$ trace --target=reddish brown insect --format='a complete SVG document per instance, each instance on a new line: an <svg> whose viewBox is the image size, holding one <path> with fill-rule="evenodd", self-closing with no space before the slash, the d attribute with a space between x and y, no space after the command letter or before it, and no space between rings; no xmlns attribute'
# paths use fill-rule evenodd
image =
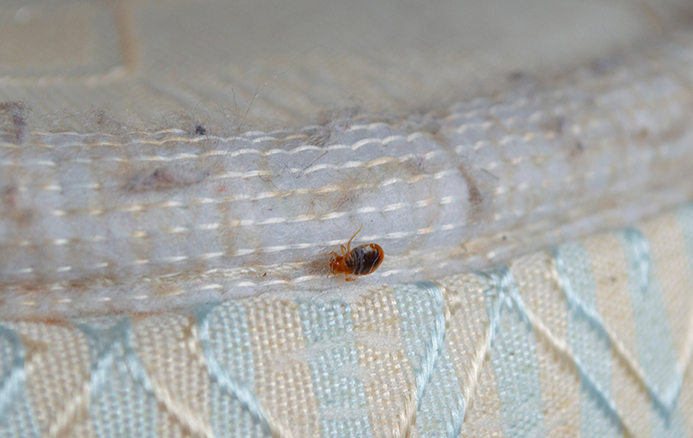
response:
<svg viewBox="0 0 693 438"><path fill-rule="evenodd" d="M379 245L371 243L359 246L352 250L350 246L353 238L361 231L363 224L349 241L347 247L341 244L341 250L342 254L340 255L333 251L329 254L331 257L329 264L330 268L328 275L335 275L340 273L344 273L346 281L353 281L357 278L350 278L349 276L358 276L367 275L375 271L380 265L384 258L384 251Z"/></svg>

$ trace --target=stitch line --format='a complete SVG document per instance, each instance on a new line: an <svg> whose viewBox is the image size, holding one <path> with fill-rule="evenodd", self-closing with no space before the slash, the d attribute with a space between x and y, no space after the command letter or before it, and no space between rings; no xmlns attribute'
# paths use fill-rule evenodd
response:
<svg viewBox="0 0 693 438"><path fill-rule="evenodd" d="M293 262L267 265L259 265L248 268L233 268L229 270L209 269L204 275L228 272L231 277L264 270L281 273L285 269L294 269L306 264ZM681 368L684 375L687 366L691 363L693 355L693 321L692 319L686 339L688 340L681 356ZM226 285L229 290L240 287L269 287L279 285L288 285L297 284L290 280L275 280L257 283L251 282L235 283ZM394 269L389 271L377 272L371 275L385 277L405 272L411 274L412 270ZM195 289L195 291L216 290L224 288L219 283L209 283L208 285ZM112 301L111 297L85 297L85 299L98 303ZM51 290L65 290L64 283L56 282L45 286ZM433 270L442 268L451 262L445 261L429 268ZM57 304L64 302L73 302L68 298L54 298L53 302ZM322 279L322 276L302 277L303 281ZM143 281L159 280L161 276L143 277ZM13 291L22 290L20 286L10 285L6 290ZM406 257L391 256L389 260L405 260ZM414 274L423 271L422 267L414 268ZM175 272L166 276L172 277L181 274L181 272ZM187 293L193 291L177 290L177 294ZM555 270L552 270L555 282L560 283L556 278ZM560 228L551 232L559 236ZM33 301L29 303L19 302L23 305L34 305ZM33 272L30 269L20 273ZM400 262L396 262L392 265L400 265ZM107 267L108 263L104 263L102 267ZM127 296L123 299L133 299ZM690 314L693 315L693 307Z"/></svg>
<svg viewBox="0 0 693 438"><path fill-rule="evenodd" d="M611 166L608 168L575 174L570 174L563 177L558 184L554 183L554 179L546 179L537 184L531 184L523 182L516 185L511 184L503 186L499 186L495 191L495 195L505 195L513 191L524 192L533 188L539 188L545 190L537 192L537 196L541 196L547 192L549 188L553 187L556 189L563 189L572 184L574 180L583 179L585 184L593 180L601 177L605 178L623 171L629 170L634 165L648 163L646 164L657 162L650 151L642 151L642 156L618 166Z"/></svg>
<svg viewBox="0 0 693 438"><path fill-rule="evenodd" d="M374 274L372 275L385 277L398 274L402 272L416 273L422 271L421 267L407 270L397 269ZM188 259L195 259L206 260L230 255L225 252L212 252L210 253L204 253L197 256L192 256ZM89 267L81 268L84 270L95 270L118 265L113 263L101 262ZM34 272L34 268L25 268L3 274L16 275L30 274ZM518 217L524 215L524 212L517 212L509 215L497 217L490 225L505 219ZM320 247L320 244L296 244L296 247L286 249L305 249L313 247ZM417 230L414 234L419 235L432 233L437 231L429 227ZM240 249L235 256L241 256L255 253L257 250L249 249ZM440 227L441 231L451 230L465 223L459 224L445 224ZM346 240L329 241L325 245L330 246L342 244L346 243ZM496 257L495 253L492 251L485 255L488 259ZM580 201L584 203L596 197L594 195ZM19 246L25 246L30 243L27 241L22 241ZM103 239L98 236L92 241L102 241ZM449 263L447 262L442 262L438 268ZM368 239L378 239L378 236L373 236ZM577 201L569 203L571 205L577 203ZM272 252L277 252L276 246ZM363 241L361 236L358 241ZM288 265L294 266L295 262ZM145 265L149 261L144 261ZM290 284L285 282L281 284ZM258 285L265 286L262 283ZM554 233L558 232L554 229ZM250 283L254 286L256 284ZM541 210L540 207L537 211Z"/></svg>
<svg viewBox="0 0 693 438"><path fill-rule="evenodd" d="M444 118L448 121L463 118L467 119L475 117L484 111L488 114L493 114L507 108L521 108L527 106L529 101L525 96L515 100L516 101L505 102L491 106L485 109L468 110L450 114ZM666 101L676 99L681 92L672 92L662 98L652 100L642 103L643 98L640 94L636 93L636 97L641 104L632 109L632 105L623 105L625 110L630 110L631 114L641 107L648 109L653 107L660 101ZM256 133L253 132L247 132L242 136L228 137L230 138L207 136L199 138L176 137L177 141L192 143L211 139L238 140L248 140L248 136ZM656 74L647 77L639 82L646 85L655 82L665 80L671 81L670 76L657 72ZM347 133L361 129L373 130L384 126L390 128L389 125L382 123L373 123L369 125L354 125L347 130ZM560 93L551 93L552 99L558 98L561 93L565 94L570 89L576 88L574 86L559 89ZM152 134L154 136L163 133L183 133L183 130L170 129L165 129ZM271 137L264 133L259 133L263 136L262 140L268 140L277 141L282 139ZM156 143L160 141L163 145L169 139L157 140L148 140L143 138L139 141ZM113 72L96 76L109 78L115 73L117 76L119 70L117 69ZM51 133L36 131L31 132L35 135L51 135ZM0 147L16 148L16 145L1 143ZM307 135L298 134L284 138L295 137L307 138ZM537 113L542 111L536 111L527 120L531 122ZM464 124L456 129L461 133L467 125ZM100 136L108 136L115 139L116 135L106 134L101 134ZM486 125L491 126L491 122L483 122L482 127ZM559 110L564 110L565 106L558 104ZM114 143L113 146L124 146L125 144ZM506 124L513 117L505 120ZM533 99L538 102L543 99ZM88 146L83 143L79 146ZM423 135L420 132L415 134ZM633 94L630 90L628 94Z"/></svg>
<svg viewBox="0 0 693 438"><path fill-rule="evenodd" d="M172 202L159 203L157 208L186 208L192 205L213 203L218 204L229 202L246 200L257 200L275 197L286 197L295 194L305 194L312 191L307 189L300 189L286 192L265 192L253 197L247 196L245 200L238 196L215 199L203 198L189 201L185 204ZM193 229L200 231L245 226L242 222L233 221L225 224L206 224L197 226ZM361 185L349 189L335 186L328 186L317 189L315 193L327 193L340 190L362 190L366 185ZM585 175L585 183L604 174L605 177L622 170L617 167L613 167L606 171L593 173L589 176ZM285 221L291 223L313 220L327 220L316 215L300 215ZM41 243L24 240L19 242L0 244L0 247L25 246L43 246ZM98 235L90 237L68 240L74 244L85 241L90 242L95 242L108 240L105 236ZM510 218L520 217L526 213L522 211L500 216L496 216L491 224ZM458 173L454 170L436 173L432 178L437 179ZM121 207L122 211L134 212L143 210L142 206L136 205L132 206ZM132 238L146 238L147 234L142 230L133 232ZM53 239L53 245L67 245L68 239ZM595 198L595 194L582 200L571 201L571 205ZM90 210L91 214L97 215L104 214L107 210ZM441 198L441 205L452 202L451 197ZM64 216L66 212L59 210L53 210L53 214L57 216ZM384 186L394 184L394 180L388 180L378 183ZM408 184L413 184L422 178L416 177L405 182ZM359 210L358 214L370 213L369 207ZM496 194L502 194L504 187L496 188ZM567 183L556 186L556 188L565 187ZM266 223L259 223L255 225L266 225ZM641 161L649 161L644 157ZM126 237L121 235L115 239ZM187 227L186 231L194 230ZM34 271L32 270L23 273L29 273ZM565 202L560 207L565 207ZM331 219L335 217L327 217Z"/></svg>
<svg viewBox="0 0 693 438"><path fill-rule="evenodd" d="M476 142L473 146L473 150L477 151L491 144L507 145L519 139L528 141L535 137L542 137L548 140L556 138L557 134L553 131L537 132L531 131L521 135L517 134L510 134L506 135L498 142L491 142L483 139ZM683 99L677 95L672 93L672 95L644 102L641 99L638 104L630 105L624 105L621 109L631 113L631 122L637 122L637 118L632 113L637 112L639 110L652 112L654 108L658 109L665 107L673 101L675 102ZM604 123L595 117L590 117L578 124L572 125L577 127L578 132L573 132L573 134L580 134L580 126L587 126L591 123ZM526 120L531 123L537 123L547 112L543 110L538 110L531 114ZM559 104L554 109L553 113L562 114L567 112L565 106ZM623 126L622 122L612 120L609 126L615 129ZM482 124L476 123L481 126L485 130L491 127L491 122L486 122ZM464 125L455 131L460 134L464 133L468 128ZM459 153L463 152L465 145L460 145L455 147L455 151ZM501 121L496 125L501 126L507 125L510 119L506 119ZM626 135L637 136L637 129L631 132L627 132ZM488 110L491 114L494 107L492 106ZM613 137L617 137L614 133Z"/></svg>
<svg viewBox="0 0 693 438"><path fill-rule="evenodd" d="M300 176L323 170L340 170L357 168L361 167L369 169L374 167L391 163L403 163L421 157L428 160L445 153L441 150L431 150L424 153L412 153L395 157L391 156L385 156L376 158L366 162L358 161L350 161L339 165L333 164L320 164L311 166L306 169L298 168L284 168L281 172L276 172L265 170L253 170L244 172L234 171L229 171L208 176L209 180L216 181L230 179L244 179L256 177L278 177L287 172ZM17 190L24 192L32 191L32 189L37 189L40 191L64 191L70 189L88 189L97 191L106 188L119 187L117 183L104 184L96 182L97 183L73 183L60 185L56 183L51 183L32 186L30 185L21 185L17 186ZM125 163L133 160L118 158L112 158L108 160ZM84 162L86 159L80 159Z"/></svg>
<svg viewBox="0 0 693 438"><path fill-rule="evenodd" d="M256 248L238 249L234 255L226 252L213 252L200 254L196 256L184 256L189 260L205 260L222 257L243 256L258 253L274 253L286 250L305 249L327 246L332 246L346 243L346 240L336 240L320 244L304 243L264 248ZM357 241L364 242L369 240L384 239L394 240L416 235L423 235L441 231L448 231L469 224L468 222L445 224L437 228L427 227L408 232L394 233L383 236L361 236ZM524 210L501 216L496 216L489 226L509 218L513 219L525 215ZM4 275L23 275L35 272L34 268L29 267L10 271L4 271ZM603 195L599 193L582 199L560 204L563 207L587 202ZM80 270L97 270L120 265L113 263L102 262L89 267L84 267ZM392 275L402 272L404 270L393 270L382 272L381 276ZM148 259L141 259L130 262L134 265L151 263ZM106 240L104 236L95 236L87 241L97 242ZM310 216L297 216L296 222L312 220ZM205 229L218 229L217 224L204 224ZM24 240L14 246L27 246L32 243ZM145 236L140 232L135 232L132 238L140 238ZM491 252L486 255L487 258L493 258L497 255ZM64 266L54 269L70 270L72 267ZM241 222L238 226L244 226ZM410 270L406 272L415 272Z"/></svg>
<svg viewBox="0 0 693 438"><path fill-rule="evenodd" d="M223 156L233 158L248 154L254 154L264 157L280 154L287 155L292 155L307 151L329 152L339 150L346 150L355 151L366 145L373 146L387 146L391 143L399 141L410 143L425 138L420 131L405 136L401 135L391 135L384 138L370 138L359 140L351 145L339 144L322 147L313 145L302 145L288 150L280 149L272 149L265 151L259 149L247 148L233 151L221 149L207 151L200 153L194 153L184 152L169 156L155 155L143 155L132 158L116 157L78 158L70 160L61 160L61 163L71 162L90 163L115 161L120 163L141 162L170 162L184 160ZM86 146L90 147L129 147L133 145L150 146L163 146L171 142L193 144L212 141L233 141L242 140L252 144L258 144L270 141L276 142L283 140L268 136L253 139L241 138L227 138L206 136L191 139L183 137L170 137L160 140L137 139L127 143L99 142L63 144L58 147L62 148ZM32 165L56 166L57 162L49 160L1 160L0 165L26 167ZM33 145L53 148L50 144L37 142ZM16 145L0 141L0 146L16 147ZM307 136L299 136L303 138L310 138Z"/></svg>
<svg viewBox="0 0 693 438"><path fill-rule="evenodd" d="M245 200L238 196L216 199L202 198L189 201L185 204L181 203L169 202L154 204L150 204L150 207L157 208L182 208L197 204L214 203L219 204L227 202ZM302 194L311 191L306 189L297 189L299 190L284 192L265 192L253 197L246 197L251 200L264 199L272 197L282 197L291 196L292 192L296 194ZM595 178L599 178L602 174L606 177L623 169L619 167L611 167L608 171L594 172L584 177L586 183ZM334 187L327 186L316 190L323 193L339 190L359 190L364 187L358 186L352 188ZM138 204L133 206L117 207L115 211L119 210L129 212L143 211L144 208ZM494 218L494 223L509 217L521 216L525 212L518 212L512 215L498 216ZM451 171L444 171L434 175L433 178L437 179L448 175L458 173L453 170ZM556 188L565 187L573 180L566 177ZM97 215L104 214L107 210L98 210L89 210L89 214ZM52 213L57 216L63 216L69 212L59 210L53 210ZM506 192L506 188L510 186L496 188L496 194L502 194ZM635 162L641 162L650 161L651 156L648 154ZM311 220L307 215L296 218L296 222ZM540 186L547 188L551 186L550 181L546 179ZM383 186L389 185L393 183L390 179L379 183ZM25 246L31 244L26 241L22 241L19 246ZM406 182L410 184L417 181L416 177ZM9 246L14 244L2 244L1 246ZM543 183L550 182L547 185ZM442 172L450 172L445 174Z"/></svg>
<svg viewBox="0 0 693 438"><path fill-rule="evenodd" d="M384 187L398 183L412 184L425 179L432 179L436 180L458 174L460 170L453 168L430 174L417 175L406 180L399 178L392 178L381 182L357 185L348 187L340 186L325 186L315 189L297 189L280 192L263 192L255 196L247 195L236 195L220 198L200 198L184 201L186 202L174 201L155 202L148 204L136 204L124 206L119 206L102 209L86 209L64 210L57 209L49 210L49 214L59 217L70 215L102 215L110 211L130 213L155 210L161 208L186 208L199 204L214 204L219 205L232 202L243 201L252 201L277 197L281 198L298 195L354 191ZM253 175L260 176L259 172L267 171L254 171Z"/></svg>
<svg viewBox="0 0 693 438"><path fill-rule="evenodd" d="M206 260L221 257L237 257L265 253L275 253L290 250L318 248L323 248L327 246L333 246L347 243L348 239L342 239L325 242L317 243L304 243L276 246L253 248L246 248L236 249L234 255L227 252L217 252L205 253L192 256L172 256L163 258L158 260L142 259L136 259L130 262L131 266L142 265L174 263L191 260ZM466 222L457 222L459 223L447 224L436 228L429 227L418 230L406 232L396 232L378 236L362 236L356 241L385 240L399 240L412 236L447 231L469 224ZM30 267L11 271L5 271L1 273L4 275L17 275L33 273L34 269ZM81 271L104 269L104 263L102 262L92 266L80 268ZM67 272L73 269L72 265L53 268L53 271L60 272ZM108 266L117 266L122 264L108 263Z"/></svg>
<svg viewBox="0 0 693 438"><path fill-rule="evenodd" d="M264 156L268 156L280 153L291 154L307 150L321 150L317 146L303 145L288 151L280 149L275 149L268 151L262 151L251 149L245 149L238 151L230 151L218 150L205 152L201 154L181 153L171 157L159 156L143 156L128 160L124 158L114 157L107 157L102 160L123 162L136 161L168 161L222 155L236 156L246 153L257 153ZM363 145L375 142L385 145L392 141L403 140L409 142L425 136L420 131L406 136L399 135L391 136L382 139L365 139L350 146L338 145L327 147L326 150L347 149L355 150ZM222 137L211 137L207 136L200 138L170 137L160 140L152 140L140 139L141 144L160 145L173 141L195 143L211 139L222 139ZM631 113L642 107L649 111L659 100L665 102L680 100L677 94L673 93L653 102L642 104L633 108L628 107ZM503 137L499 144L503 145L508 144L518 139L528 140L541 134L534 132L527 132L521 137L515 134L510 134ZM103 185L96 183L75 185L76 188L101 189ZM519 165L523 160L536 158L525 156L510 160L513 166ZM488 112L492 113L500 108L514 105L502 103L489 108ZM14 160L2 160L0 165L21 165L21 162ZM27 164L38 165L55 165L55 162L43 160ZM40 187L44 190L62 190L60 186L55 184ZM259 139L252 139L251 142L259 142L269 139L277 142L276 138L264 136ZM120 146L124 145L111 142L101 142L94 145ZM488 163L487 168L491 169L497 167L497 162ZM81 162L92 162L100 160L88 159L77 159ZM463 145L459 145L454 149L459 153ZM291 169L292 173L302 172L298 169ZM569 151L564 151L562 157L566 157ZM620 126L616 122L612 122L613 126ZM474 149L479 150L479 145L475 145ZM520 102L526 102L526 99L521 98ZM249 174L253 176L261 176L258 174ZM608 139L599 142L604 144ZM593 119L589 119L586 123L590 123ZM172 132L176 130L168 130L165 132ZM546 137L549 133L543 133ZM21 188L27 190L26 186Z"/></svg>
<svg viewBox="0 0 693 438"><path fill-rule="evenodd" d="M311 138L306 134L292 134L285 137L279 136L287 130L276 130L274 131L247 131L239 135L231 137L223 137L207 135L193 138L177 136L175 141L194 143L212 139L227 141L232 141L245 140L250 141L254 139L260 138L264 140L271 139L279 141L294 138ZM149 132L134 139L130 139L126 142L118 143L113 143L113 146L130 146L134 141L143 140L156 142L167 140L150 140L151 137L156 137L162 134L183 134L187 131L180 129L168 128L153 132ZM108 137L116 139L121 139L120 135L107 133L91 134L78 134L73 132L59 133L35 130L30 132L34 136L50 137L62 135L69 137L73 137L79 135L89 138L97 137ZM393 127L383 122L375 122L368 124L353 124L344 132L373 131L379 129L390 129ZM82 143L64 145L67 146L85 146L100 145L92 141L86 141ZM411 133L410 136L417 134L425 137L426 132ZM304 127L304 129L315 128L322 128L318 125ZM140 132L133 134L142 134ZM15 146L10 143L8 145Z"/></svg>
<svg viewBox="0 0 693 438"><path fill-rule="evenodd" d="M416 209L428 207L437 204L442 206L458 202L466 203L466 198L457 198L448 196L442 198L437 202L437 198L431 198L410 203L404 202L387 205L378 210L373 207L363 207L353 211L335 212L323 215L300 215L292 217L274 217L256 221L251 219L230 221L222 223L213 223L199 224L192 226L185 226L167 227L151 231L140 230L134 231L128 235L122 235L110 236L98 235L68 239L61 238L38 242L27 240L5 244L0 244L0 248L5 248L17 246L21 247L64 246L73 246L85 242L93 243L113 241L123 239L133 240L138 239L149 239L156 235L155 231L160 231L166 234L175 234L223 230L231 228L250 227L288 223L296 223L308 221L328 221L338 219L353 214L386 213L408 208ZM433 231L431 227L417 230L417 234L427 234ZM218 257L222 252L199 256L204 259Z"/></svg>
<svg viewBox="0 0 693 438"><path fill-rule="evenodd" d="M200 199L188 201L187 204L170 202L155 204L150 204L156 208L179 208L192 205L196 203L208 203L212 202L216 203L229 202L232 200L241 200L237 197L229 197L218 199ZM597 173L592 171L589 175L585 175L585 183L604 174L606 176L618 172L621 168L616 167ZM135 206L116 207L115 211L119 211L133 212L142 211L143 207L139 205L133 205ZM290 191L286 194L279 192L266 192L255 197L254 199L259 199L267 197L273 197L268 194L276 196L290 196ZM104 214L107 210L98 209L87 211L87 213L94 215L99 215ZM57 216L63 216L67 214L73 214L76 212L66 212L62 210L53 210L52 213ZM525 183L517 185L518 191L526 191L531 186ZM500 195L507 192L509 186L496 188L496 194ZM569 177L563 180L564 184L558 186L564 186L573 181L570 175ZM540 185L547 188L551 186L551 181L547 180ZM652 157L649 155L635 162L647 161ZM21 245L27 245L26 241L22 241ZM303 220L309 220L304 217ZM54 190L56 188L51 186ZM499 220L502 218L495 218Z"/></svg>

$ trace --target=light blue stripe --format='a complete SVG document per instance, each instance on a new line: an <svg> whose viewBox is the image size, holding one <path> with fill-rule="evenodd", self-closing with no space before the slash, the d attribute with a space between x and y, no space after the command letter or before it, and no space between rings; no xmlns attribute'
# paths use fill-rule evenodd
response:
<svg viewBox="0 0 693 438"><path fill-rule="evenodd" d="M660 410L654 409L651 416L652 422L651 421L652 431L651 436L658 438L687 438L686 426L684 422L684 418L679 406L675 404L671 413L669 416L662 416Z"/></svg>
<svg viewBox="0 0 693 438"><path fill-rule="evenodd" d="M538 361L536 353L536 342L512 274L506 266L501 266L489 274L495 286L495 294L488 298L487 304L490 312L490 324L495 334L492 340L490 356L495 375L499 398L502 404L502 411L506 436L515 437L544 437L543 413Z"/></svg>
<svg viewBox="0 0 693 438"><path fill-rule="evenodd" d="M131 324L129 319L100 318L85 324L74 324L86 334L90 349L91 365L91 388L90 417L97 437L123 436L158 437L158 422L159 410L148 377L140 364L130 344Z"/></svg>
<svg viewBox="0 0 693 438"><path fill-rule="evenodd" d="M40 437L39 431L35 423L33 409L26 391L26 378L24 357L25 352L18 333L0 325L0 437Z"/></svg>
<svg viewBox="0 0 693 438"><path fill-rule="evenodd" d="M414 436L443 437L458 437L461 431L464 415L465 404L463 395L461 391L461 383L458 381L454 365L450 357L448 348L444 345L418 412Z"/></svg>
<svg viewBox="0 0 693 438"><path fill-rule="evenodd" d="M309 352L309 363L312 375L313 387L321 417L321 437L370 437L372 433L367 413L367 404L363 382L351 370L358 369L359 365L351 316L351 308L347 302L337 300L326 303L305 301L298 302L302 328ZM343 373L343 369L350 370Z"/></svg>
<svg viewBox="0 0 693 438"><path fill-rule="evenodd" d="M596 292L589 253L578 243L569 243L561 246L554 253L559 278L567 298L568 342L575 356L580 362L582 388L581 395L582 437L588 438L617 437L622 436L622 424L615 411L611 391L611 378L612 355L610 343L601 325L601 318L596 309ZM595 322L595 313L598 318ZM577 302L581 305L572 304Z"/></svg>
<svg viewBox="0 0 693 438"><path fill-rule="evenodd" d="M235 301L216 306L207 305L198 307L195 316L198 326L200 342L211 382L210 391L210 423L215 436L228 437L251 437L271 436L272 430L262 406L254 393L254 368L253 349L244 307Z"/></svg>
<svg viewBox="0 0 693 438"><path fill-rule="evenodd" d="M649 245L642 233L634 229L628 229L619 235L624 251L628 266L629 288L636 328L639 362L644 371L648 388L653 395L654 404L651 412L653 431L653 436L678 436L684 429L675 430L682 425L679 421L670 421L672 410L682 384L683 374L679 368L660 284L655 270L651 269ZM656 434L654 429L658 429Z"/></svg>
<svg viewBox="0 0 693 438"><path fill-rule="evenodd" d="M677 215L684 237L684 242L687 250L689 262L693 270L693 204L688 204L677 210Z"/></svg>
<svg viewBox="0 0 693 438"><path fill-rule="evenodd" d="M413 366L416 381L417 395L417 419L414 427L416 436L447 437L459 436L464 414L464 400L454 367L445 344L445 321L442 292L438 286L430 282L419 283L397 286L395 295L401 320L400 326L402 339L410 362Z"/></svg>
<svg viewBox="0 0 693 438"><path fill-rule="evenodd" d="M679 367L660 284L655 271L646 269L643 274L643 265L650 266L649 246L644 236L639 231L632 229L623 232L620 236L627 260L631 302L635 321L638 344L639 362L645 373L650 391L654 393L666 411L670 411L682 384L683 374Z"/></svg>

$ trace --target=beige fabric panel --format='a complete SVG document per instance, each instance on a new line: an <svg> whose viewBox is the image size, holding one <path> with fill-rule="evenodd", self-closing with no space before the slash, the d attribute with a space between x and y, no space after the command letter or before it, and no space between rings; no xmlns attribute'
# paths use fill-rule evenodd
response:
<svg viewBox="0 0 693 438"><path fill-rule="evenodd" d="M277 430L292 430L298 436L313 436L319 433L319 427L310 368L306 361L304 337L301 330L300 318L296 304L283 301L272 301L260 300L249 304L246 308L248 319L248 328L252 340L254 360L258 367L254 390L259 400L268 407L270 417L283 419L277 421ZM276 322L267 324L268 320Z"/></svg>
<svg viewBox="0 0 693 438"><path fill-rule="evenodd" d="M153 387L158 396L168 407L163 412L160 420L161 434L167 436L186 436L187 432L199 436L214 436L208 421L199 421L210 417L209 395L210 381L203 359L197 346L198 342L193 327L194 321L179 315L169 317L155 316L143 318L136 326L134 333L134 348L150 376Z"/></svg>
<svg viewBox="0 0 693 438"><path fill-rule="evenodd" d="M630 369L622 362L636 360L638 353L638 344L636 338L636 329L628 286L628 272L621 247L616 236L599 236L587 239L583 244L590 254L595 285L597 292L597 308L604 319L604 323L616 336L617 342L622 344L629 357L625 358L617 354L612 354L612 392L615 403L619 406L628 432L640 436L652 436L650 413L651 402L642 387L636 384L637 380Z"/></svg>
<svg viewBox="0 0 693 438"><path fill-rule="evenodd" d="M495 382L490 362L486 361L480 371L478 379L478 388L475 396L469 408L462 431L463 436L467 434L472 436L501 438L507 436L504 432L504 426L501 414L502 408L502 404L498 396L498 389Z"/></svg>
<svg viewBox="0 0 693 438"><path fill-rule="evenodd" d="M680 402L682 417L683 417L687 432L689 436L693 435L693 366L688 366L687 370L684 377Z"/></svg>
<svg viewBox="0 0 693 438"><path fill-rule="evenodd" d="M64 436L67 430L72 430L84 437L94 437L94 431L88 419L88 404L90 387L88 377L91 371L89 365L89 349L84 334L67 324L48 324L25 322L10 325L25 337L27 347L27 382L27 391L35 409L38 424L41 429L57 436Z"/></svg>
<svg viewBox="0 0 693 438"><path fill-rule="evenodd" d="M692 334L688 329L688 322L685 316L690 314L690 310L693 306L693 295L686 292L693 288L693 276L690 263L686 261L687 251L685 237L676 218L670 215L666 215L660 219L650 221L642 227L643 234L654 243L651 245L653 269L657 272L669 318L670 323L678 323L670 327L675 348L677 352L681 366L688 361L686 346Z"/></svg>
<svg viewBox="0 0 693 438"><path fill-rule="evenodd" d="M508 1L437 2L435 8L414 3L357 1L348 3L305 0L288 4L265 0L260 2L186 1L38 1L22 2L11 0L0 5L0 100L27 101L37 125L100 130L87 113L94 108L104 108L114 126L120 123L181 128L193 118L229 130L241 125L263 129L311 124L335 111L359 109L367 113L402 114L501 89L512 72L546 77L676 27L687 2L554 1L538 0Z"/></svg>
<svg viewBox="0 0 693 438"><path fill-rule="evenodd" d="M365 397L369 413L368 417L374 434L386 436L399 434L401 417L411 413L411 406L405 414L408 402L407 397L413 390L412 382L413 376L412 366L395 367L407 357L403 347L398 323L399 319L395 301L391 297L392 289L384 288L369 293L357 302L352 314L360 371L364 384Z"/></svg>
<svg viewBox="0 0 693 438"><path fill-rule="evenodd" d="M570 364L554 352L545 341L539 340L537 344L537 351L544 407L545 435L555 437L580 437L582 425L581 411L580 382ZM510 267L520 292L527 306L533 309L555 336L561 339L567 339L568 323L568 306L560 290L560 285L556 278L551 253L540 252L514 260Z"/></svg>

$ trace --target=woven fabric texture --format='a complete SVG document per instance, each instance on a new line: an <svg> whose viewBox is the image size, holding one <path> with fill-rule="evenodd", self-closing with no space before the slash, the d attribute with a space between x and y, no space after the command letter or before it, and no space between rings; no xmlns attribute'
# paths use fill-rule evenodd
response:
<svg viewBox="0 0 693 438"><path fill-rule="evenodd" d="M320 295L310 298L252 297L160 315L94 317L48 322L5 320L0 327L0 437L58 436L101 437L120 436L235 436L318 437L371 436L622 437L693 437L693 235L693 204L630 228L595 236L513 260L487 271L445 277L438 281L386 286L360 286L346 296Z"/></svg>
<svg viewBox="0 0 693 438"><path fill-rule="evenodd" d="M7 0L0 5L0 438L53 437L556 437L693 438L693 112L693 37L687 0L598 1L566 0L444 0L432 4L398 0L334 2L298 0L278 8L277 0L142 0ZM351 282L328 276L327 253L346 243L362 225L354 244L379 243L386 255L378 271Z"/></svg>
<svg viewBox="0 0 693 438"><path fill-rule="evenodd" d="M686 22L692 8L687 0L594 1L566 0L470 0L463 3L453 0L439 0L433 5L393 0L370 1L274 0L137 0L5 0L0 3L0 101L24 101L32 116L28 124L52 130L74 130L78 132L109 132L128 125L189 129L194 132L196 122L203 122L209 130L229 131L242 124L245 129L270 130L289 126L294 128L317 122L333 110L358 107L366 113L408 114L505 88L510 73L551 75L631 46Z"/></svg>

